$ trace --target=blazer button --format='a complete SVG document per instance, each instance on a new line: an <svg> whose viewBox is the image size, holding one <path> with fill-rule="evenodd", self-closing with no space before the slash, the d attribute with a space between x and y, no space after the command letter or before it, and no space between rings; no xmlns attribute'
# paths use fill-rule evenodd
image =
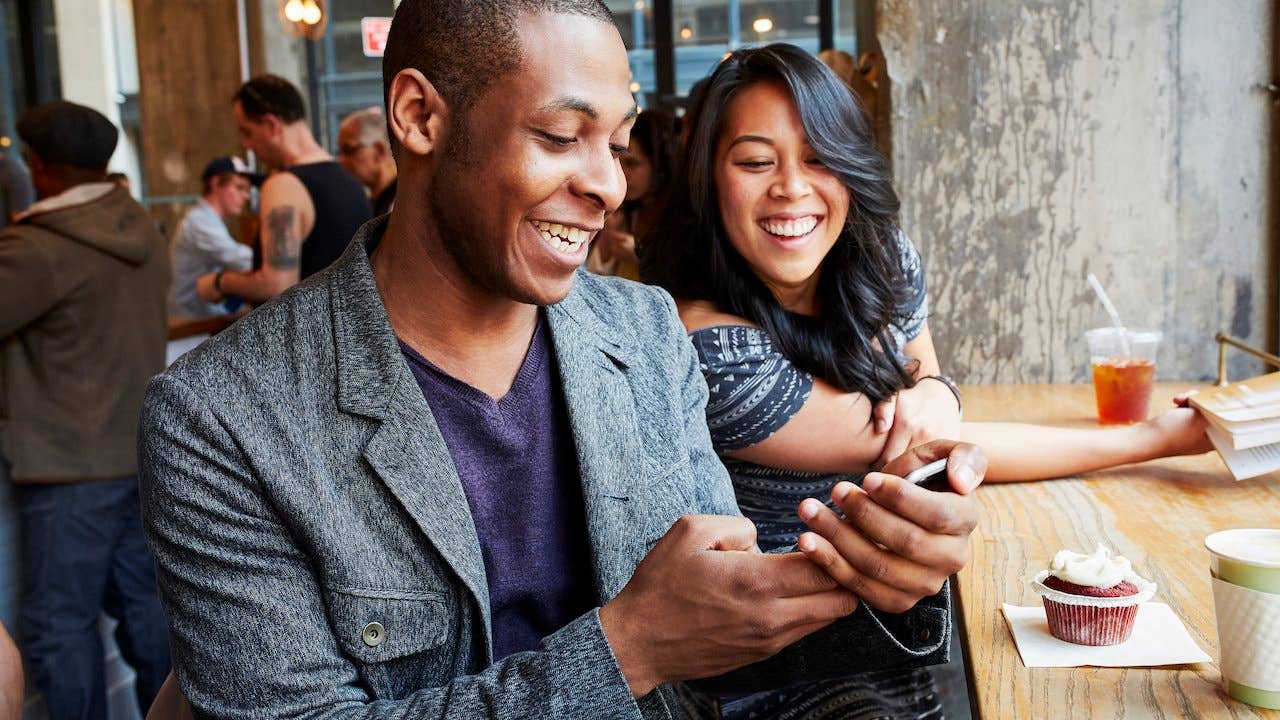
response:
<svg viewBox="0 0 1280 720"><path fill-rule="evenodd" d="M382 644L386 638L386 632L384 628L380 623L375 621L367 624L364 628L362 634L362 640L367 646L376 647Z"/></svg>

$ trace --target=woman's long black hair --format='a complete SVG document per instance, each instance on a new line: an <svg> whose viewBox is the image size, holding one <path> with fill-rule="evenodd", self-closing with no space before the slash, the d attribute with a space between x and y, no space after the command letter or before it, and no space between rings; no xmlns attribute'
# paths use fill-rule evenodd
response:
<svg viewBox="0 0 1280 720"><path fill-rule="evenodd" d="M681 298L708 300L724 311L743 317L763 327L791 363L845 391L864 393L875 403L914 383L910 372L897 357L889 329L910 293L899 256L898 201L885 160L873 144L867 118L842 82L814 56L790 44L776 44L731 52L708 79L703 95L685 118L692 128L665 212L642 246L641 278ZM845 227L823 263L817 291L822 313L817 318L786 311L733 247L721 223L714 163L725 111L735 93L760 81L781 81L791 92L815 156L848 187L850 202Z"/></svg>

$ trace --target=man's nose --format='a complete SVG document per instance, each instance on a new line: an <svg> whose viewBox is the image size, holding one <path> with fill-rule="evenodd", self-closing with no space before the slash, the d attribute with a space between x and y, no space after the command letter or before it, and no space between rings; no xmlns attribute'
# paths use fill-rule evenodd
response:
<svg viewBox="0 0 1280 720"><path fill-rule="evenodd" d="M573 185L576 193L589 198L604 211L612 211L622 204L626 191L626 179L619 162L609 147L605 145L604 149L594 149L585 156L583 169L575 178Z"/></svg>

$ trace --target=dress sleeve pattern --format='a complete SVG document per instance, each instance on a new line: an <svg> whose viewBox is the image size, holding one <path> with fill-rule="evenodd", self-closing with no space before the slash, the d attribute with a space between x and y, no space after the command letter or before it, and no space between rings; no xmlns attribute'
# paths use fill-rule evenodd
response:
<svg viewBox="0 0 1280 720"><path fill-rule="evenodd" d="M759 443L780 429L803 406L813 387L813 377L790 363L773 344L768 335L758 328L734 325L721 325L702 329L689 334L698 354L700 367L709 388L707 419L713 442L718 452L737 450Z"/></svg>
<svg viewBox="0 0 1280 720"><path fill-rule="evenodd" d="M920 334L929 314L928 294L924 271L919 253L904 232L899 231L896 236L897 252L906 288L904 299L898 310L891 332L900 352L902 347Z"/></svg>

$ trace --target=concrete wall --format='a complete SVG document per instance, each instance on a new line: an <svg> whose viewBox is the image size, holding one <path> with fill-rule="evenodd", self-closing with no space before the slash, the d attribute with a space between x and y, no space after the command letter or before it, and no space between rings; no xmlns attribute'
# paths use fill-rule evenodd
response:
<svg viewBox="0 0 1280 720"><path fill-rule="evenodd" d="M1275 276L1267 220L1269 99L1251 86L1270 77L1272 4L1251 0L1132 0L1124 2L953 0L879 0L877 32L892 81L892 154L905 227L924 255L934 304L931 326L944 367L965 382L1067 382L1087 379L1082 331L1107 322L1084 277L1096 272L1130 325L1161 328L1167 337L1158 359L1161 380L1207 379L1217 372L1213 333L1225 329L1257 345L1273 343L1276 313L1267 300ZM1255 361L1237 357L1230 366L1236 377L1262 369Z"/></svg>

